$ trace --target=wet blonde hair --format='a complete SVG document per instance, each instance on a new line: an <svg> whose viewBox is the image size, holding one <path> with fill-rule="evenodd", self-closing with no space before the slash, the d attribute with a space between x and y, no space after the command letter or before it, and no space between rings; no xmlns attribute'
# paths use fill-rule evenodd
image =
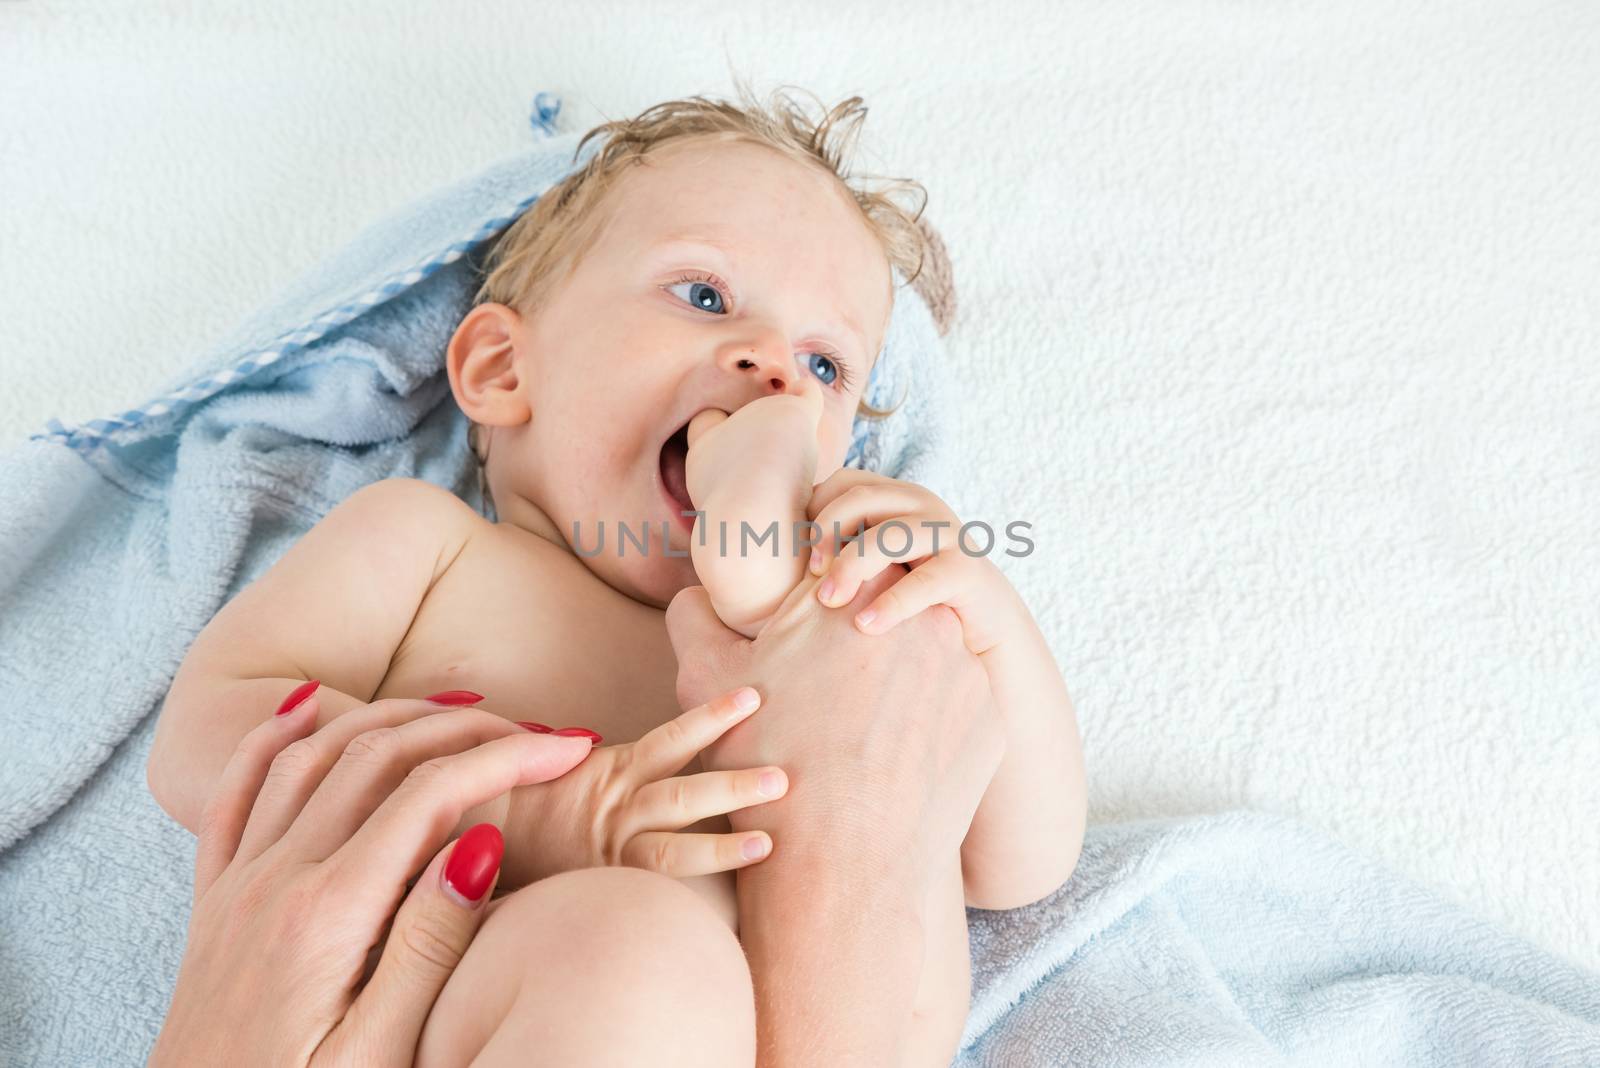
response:
<svg viewBox="0 0 1600 1068"><path fill-rule="evenodd" d="M764 105L742 81L736 81L738 103L697 96L657 104L635 117L609 121L586 132L574 151L575 160L590 139L606 134L606 142L588 162L551 187L503 233L487 255L474 304L496 301L525 313L538 306L554 286L572 273L603 227L605 198L629 167L643 165L646 154L671 143L709 136L764 145L794 160L821 168L836 177L854 200L893 268L910 284L920 276L929 253L928 237L920 224L928 195L920 182L851 172L850 161L868 110L860 96L851 96L829 109L813 94L800 89L822 112L815 120L784 86L774 90ZM860 414L879 418L893 410L872 408L862 397ZM919 197L914 212L893 198L909 192ZM482 465L487 463L487 447L480 452L474 423L472 446ZM858 183L866 180L883 184L870 189Z"/></svg>

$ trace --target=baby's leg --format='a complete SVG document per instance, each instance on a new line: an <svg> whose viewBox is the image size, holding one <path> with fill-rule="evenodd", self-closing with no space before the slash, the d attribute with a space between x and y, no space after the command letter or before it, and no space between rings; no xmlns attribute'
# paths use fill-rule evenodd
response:
<svg viewBox="0 0 1600 1068"><path fill-rule="evenodd" d="M562 873L525 887L497 902L443 991L424 1026L415 1063L421 1067L465 1065L606 1065L617 1064L754 1066L756 1037L753 986L740 943L703 897L667 876L635 868L608 867Z"/></svg>

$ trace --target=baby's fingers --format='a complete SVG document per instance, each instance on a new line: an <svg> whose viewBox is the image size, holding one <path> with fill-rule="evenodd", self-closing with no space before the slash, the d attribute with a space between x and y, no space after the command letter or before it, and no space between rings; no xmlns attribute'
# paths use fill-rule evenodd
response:
<svg viewBox="0 0 1600 1068"><path fill-rule="evenodd" d="M956 534L950 522L923 515L903 515L868 529L858 541L844 548L831 560L824 559L823 579L816 588L818 600L831 608L846 604L854 599L860 587L895 562L910 565L950 549L955 543Z"/></svg>
<svg viewBox="0 0 1600 1068"><path fill-rule="evenodd" d="M721 815L777 799L787 793L788 777L779 767L767 767L734 771L706 772L652 782L637 791L629 820L634 826L656 830L676 830L712 816Z"/></svg>
<svg viewBox="0 0 1600 1068"><path fill-rule="evenodd" d="M855 617L856 627L868 634L882 633L929 607L938 604L949 604L960 616L968 585L962 559L941 555L908 572L865 607Z"/></svg>
<svg viewBox="0 0 1600 1068"><path fill-rule="evenodd" d="M871 528L896 518L904 519L929 511L929 495L920 487L875 476L878 480L848 484L814 515L816 542L809 567L812 573L820 575L828 570L833 559L858 551L863 533L872 536ZM813 505L822 494L823 486L813 492Z"/></svg>
<svg viewBox="0 0 1600 1068"><path fill-rule="evenodd" d="M679 771L702 750L756 710L760 704L759 692L750 687L742 687L687 711L653 729L633 744L631 759L641 782L663 779Z"/></svg>
<svg viewBox="0 0 1600 1068"><path fill-rule="evenodd" d="M740 834L690 834L670 832L645 832L633 837L623 849L623 865L644 868L677 878L705 875L746 867L766 857L771 852L771 839L763 831Z"/></svg>

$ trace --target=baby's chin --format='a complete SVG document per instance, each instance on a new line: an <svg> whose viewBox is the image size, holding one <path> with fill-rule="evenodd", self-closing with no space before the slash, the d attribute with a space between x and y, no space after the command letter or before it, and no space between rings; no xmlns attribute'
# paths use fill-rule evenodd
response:
<svg viewBox="0 0 1600 1068"><path fill-rule="evenodd" d="M665 610L678 591L700 583L688 557L642 556L633 553L631 544L628 553L619 559L610 546L604 557L578 557L597 578L629 598L654 608Z"/></svg>

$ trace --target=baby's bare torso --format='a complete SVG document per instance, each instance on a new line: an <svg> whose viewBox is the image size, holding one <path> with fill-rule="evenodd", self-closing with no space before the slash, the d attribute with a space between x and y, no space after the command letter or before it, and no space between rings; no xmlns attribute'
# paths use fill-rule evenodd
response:
<svg viewBox="0 0 1600 1068"><path fill-rule="evenodd" d="M513 720L586 727L601 734L606 745L631 742L680 713L675 694L676 662L666 631L664 611L640 604L608 587L570 553L518 527L477 518L459 551L428 589L372 700L416 696L445 689L468 689L485 696L478 707ZM907 1064L947 1064L969 1009L970 973L963 883L958 855L928 896L924 968L908 1037ZM706 899L734 932L738 931L734 872L680 879ZM706 833L731 832L726 816L715 816L682 829ZM697 757L678 774L692 774L703 770Z"/></svg>
<svg viewBox="0 0 1600 1068"><path fill-rule="evenodd" d="M429 588L373 699L415 696L444 689L467 689L485 695L479 707L512 720L540 722L556 728L578 725L598 732L606 745L632 742L680 712L675 696L676 662L665 629L665 613L617 593L589 572L575 556L520 528L479 519L457 555ZM733 929L737 930L733 872L680 880L706 897ZM727 833L732 829L724 815L691 825L696 832ZM698 757L679 774L702 771Z"/></svg>

